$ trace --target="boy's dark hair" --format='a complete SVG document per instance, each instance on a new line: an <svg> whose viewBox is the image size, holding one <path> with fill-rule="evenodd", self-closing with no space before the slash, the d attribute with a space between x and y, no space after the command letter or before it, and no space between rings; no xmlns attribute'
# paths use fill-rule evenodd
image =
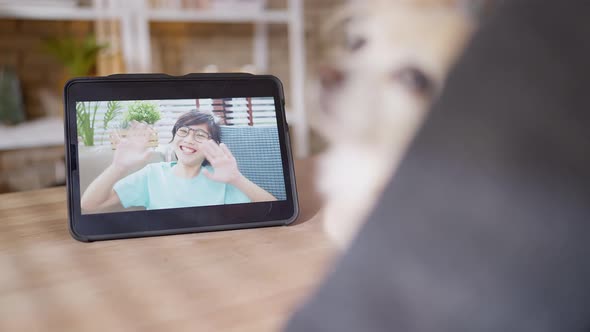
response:
<svg viewBox="0 0 590 332"><path fill-rule="evenodd" d="M198 110L192 110L180 116L176 122L172 129L172 138L171 142L174 140L177 130L182 127L187 127L192 125L207 124L209 134L214 141L219 144L220 142L220 126L216 123L213 115L197 111ZM202 165L207 165L210 163L205 159Z"/></svg>

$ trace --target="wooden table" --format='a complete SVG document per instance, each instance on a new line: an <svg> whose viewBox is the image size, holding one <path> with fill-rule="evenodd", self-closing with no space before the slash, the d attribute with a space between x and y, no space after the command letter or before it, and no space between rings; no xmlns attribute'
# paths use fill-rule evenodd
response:
<svg viewBox="0 0 590 332"><path fill-rule="evenodd" d="M281 328L292 312L319 282L334 254L334 249L323 233L318 214L319 204L312 185L313 160L306 160L296 163L301 212L299 222L291 226L97 242L88 244L76 241L70 237L67 228L65 187L0 195L0 331L273 331Z"/></svg>

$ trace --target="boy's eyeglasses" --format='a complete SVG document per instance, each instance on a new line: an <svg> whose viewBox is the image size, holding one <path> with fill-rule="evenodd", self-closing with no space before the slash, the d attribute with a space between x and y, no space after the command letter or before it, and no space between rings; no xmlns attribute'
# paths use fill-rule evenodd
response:
<svg viewBox="0 0 590 332"><path fill-rule="evenodd" d="M195 129L197 130L187 127L182 127L177 130L176 134L181 137L186 137L192 130L193 132L193 137L196 142L201 143L205 142L206 141L212 137L206 132L200 129Z"/></svg>

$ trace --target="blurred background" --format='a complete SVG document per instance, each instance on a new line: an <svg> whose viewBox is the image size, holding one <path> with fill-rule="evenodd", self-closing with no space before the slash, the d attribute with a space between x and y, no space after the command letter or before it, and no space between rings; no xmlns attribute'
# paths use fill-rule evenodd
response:
<svg viewBox="0 0 590 332"><path fill-rule="evenodd" d="M309 121L305 109L305 86L320 57L319 29L321 25L345 0L128 0L0 0L0 193L36 189L65 184L62 93L64 84L70 77L151 72L179 75L194 72L246 72L275 75L283 81L287 102L287 115L296 157L305 157L322 148L322 143L309 131Z"/></svg>

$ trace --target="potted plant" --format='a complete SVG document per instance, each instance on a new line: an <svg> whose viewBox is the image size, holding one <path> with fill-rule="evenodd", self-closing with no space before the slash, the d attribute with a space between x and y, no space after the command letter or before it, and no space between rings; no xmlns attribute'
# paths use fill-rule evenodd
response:
<svg viewBox="0 0 590 332"><path fill-rule="evenodd" d="M77 126L78 139L86 146L94 146L94 124L96 119L96 115L99 107L99 102L80 102L76 104Z"/></svg>
<svg viewBox="0 0 590 332"><path fill-rule="evenodd" d="M63 64L66 70L66 80L72 77L87 76L92 73L96 65L99 52L108 47L108 44L99 44L91 34L83 39L79 39L71 37L63 38L52 38L44 41L44 48L46 52L54 56L57 60Z"/></svg>
<svg viewBox="0 0 590 332"><path fill-rule="evenodd" d="M132 121L142 122L152 126L161 119L161 114L156 104L152 102L148 101L136 101L129 106L125 114L124 119L124 126L128 126L128 124Z"/></svg>
<svg viewBox="0 0 590 332"><path fill-rule="evenodd" d="M77 127L79 140L86 146L95 146L95 127L97 114L103 102L80 102L76 104L77 122ZM110 101L106 103L106 109L103 118L103 127L105 133L108 129L109 125L122 111L122 104L118 101ZM104 132L100 141L104 141Z"/></svg>
<svg viewBox="0 0 590 332"><path fill-rule="evenodd" d="M21 85L15 70L12 68L8 68L0 65L0 124L15 125L25 121L25 112L23 103Z"/></svg>
<svg viewBox="0 0 590 332"><path fill-rule="evenodd" d="M63 74L59 77L57 86L53 88L43 88L39 90L39 96L48 114L63 115L63 111L62 102L60 96L64 85L70 78L84 76L89 76L93 74L98 60L99 53L109 45L105 44L98 44L94 36L90 35L82 39L71 37L50 38L42 41L42 50L46 53L52 56L64 66Z"/></svg>
<svg viewBox="0 0 590 332"><path fill-rule="evenodd" d="M152 102L146 101L136 101L129 105L127 110L124 115L121 127L123 129L117 130L120 137L127 137L127 128L129 127L130 123L134 121L147 124L153 128L154 124L161 119L161 114L158 108L158 105ZM159 138L157 131L153 130L149 140L149 147L158 147ZM111 142L112 148L115 148L114 142Z"/></svg>

